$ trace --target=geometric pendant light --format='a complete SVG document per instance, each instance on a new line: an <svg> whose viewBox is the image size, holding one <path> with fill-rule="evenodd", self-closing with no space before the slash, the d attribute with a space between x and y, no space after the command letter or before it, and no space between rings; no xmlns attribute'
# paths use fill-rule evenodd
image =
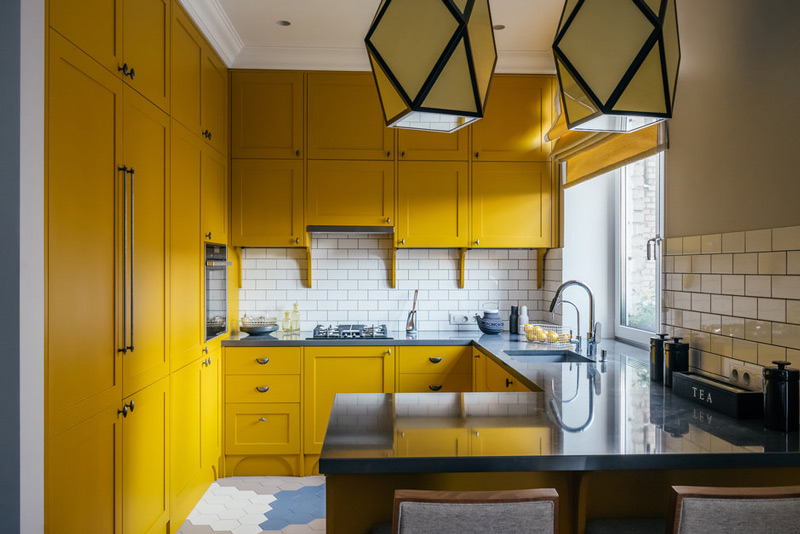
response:
<svg viewBox="0 0 800 534"><path fill-rule="evenodd" d="M392 127L444 132L452 132L480 119L483 115L497 56L488 0L382 0L365 39L366 48L379 94L387 127Z"/></svg>
<svg viewBox="0 0 800 534"><path fill-rule="evenodd" d="M680 49L675 0L566 0L553 46L561 100L569 130L628 132L668 119L672 116L680 57Z"/></svg>

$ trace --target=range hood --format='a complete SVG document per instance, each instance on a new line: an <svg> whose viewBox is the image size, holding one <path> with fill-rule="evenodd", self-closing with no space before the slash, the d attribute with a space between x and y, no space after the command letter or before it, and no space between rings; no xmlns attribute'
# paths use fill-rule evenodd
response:
<svg viewBox="0 0 800 534"><path fill-rule="evenodd" d="M374 234L392 234L395 230L393 226L368 226L346 225L308 225L306 229L308 233L351 233Z"/></svg>

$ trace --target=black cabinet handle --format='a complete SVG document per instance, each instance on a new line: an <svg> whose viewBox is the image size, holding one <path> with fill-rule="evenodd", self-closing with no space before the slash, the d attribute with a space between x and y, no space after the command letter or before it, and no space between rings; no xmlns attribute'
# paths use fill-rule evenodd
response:
<svg viewBox="0 0 800 534"><path fill-rule="evenodd" d="M264 393L269 391L270 387L268 386L256 386L256 390L261 393Z"/></svg>
<svg viewBox="0 0 800 534"><path fill-rule="evenodd" d="M210 140L212 137L212 135L210 131L206 129L206 130L203 131L202 134L206 139Z"/></svg>
<svg viewBox="0 0 800 534"><path fill-rule="evenodd" d="M124 404L122 409L117 411L118 415L122 413L123 417L127 417L128 411L128 406Z"/></svg>
<svg viewBox="0 0 800 534"><path fill-rule="evenodd" d="M134 79L135 71L132 67L130 70L130 74L129 75L131 79Z"/></svg>
<svg viewBox="0 0 800 534"><path fill-rule="evenodd" d="M387 157L391 157L391 151L387 151L386 154Z"/></svg>
<svg viewBox="0 0 800 534"><path fill-rule="evenodd" d="M257 358L256 361L257 363L262 365L266 364L271 360L268 358Z"/></svg>
<svg viewBox="0 0 800 534"><path fill-rule="evenodd" d="M429 385L429 389L432 391L436 392L442 389L442 385Z"/></svg>
<svg viewBox="0 0 800 534"><path fill-rule="evenodd" d="M128 403L128 405L129 411L132 412L134 411L134 402L133 400Z"/></svg>
<svg viewBox="0 0 800 534"><path fill-rule="evenodd" d="M212 234L213 233L209 232L205 234L206 239L210 240L212 236Z"/></svg>
<svg viewBox="0 0 800 534"><path fill-rule="evenodd" d="M513 383L513 381L511 381L507 378L506 377L505 382L507 388L511 386Z"/></svg>
<svg viewBox="0 0 800 534"><path fill-rule="evenodd" d="M123 173L122 193L123 201L123 251L122 274L123 285L126 285L127 279L127 275L126 270L128 262L128 217L127 182L128 167L124 165L117 168ZM126 355L128 351L126 326L127 324L127 317L126 288L123 286L122 299L122 348L118 348L118 353ZM119 411L118 412L126 416L127 412L126 408L124 413ZM125 68L127 71L127 64Z"/></svg>
<svg viewBox="0 0 800 534"><path fill-rule="evenodd" d="M429 360L431 363L436 364L440 363L442 360L442 358L440 357L430 357Z"/></svg>
<svg viewBox="0 0 800 534"><path fill-rule="evenodd" d="M296 150L296 157L299 157L300 155L300 150Z"/></svg>
<svg viewBox="0 0 800 534"><path fill-rule="evenodd" d="M479 152L476 152L475 154L475 158L478 159L479 157Z"/></svg>
<svg viewBox="0 0 800 534"><path fill-rule="evenodd" d="M129 76L130 72L128 68L128 67L127 63L123 63L123 64L120 68L118 65L118 71L120 71L122 72L124 76Z"/></svg>
<svg viewBox="0 0 800 534"><path fill-rule="evenodd" d="M406 152L404 151L401 152L401 157L404 158L406 157Z"/></svg>

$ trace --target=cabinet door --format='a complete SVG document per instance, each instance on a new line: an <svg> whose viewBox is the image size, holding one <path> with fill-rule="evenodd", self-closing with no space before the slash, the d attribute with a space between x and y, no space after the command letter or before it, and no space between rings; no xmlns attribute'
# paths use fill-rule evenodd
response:
<svg viewBox="0 0 800 534"><path fill-rule="evenodd" d="M394 132L385 126L382 109L374 81L370 73L314 73L308 73L308 143L309 157L315 159L356 159L389 160L393 159L393 150Z"/></svg>
<svg viewBox="0 0 800 534"><path fill-rule="evenodd" d="M265 158L298 159L303 158L304 129L303 72L236 71L232 73L231 80L232 139L231 152L233 158Z"/></svg>
<svg viewBox="0 0 800 534"><path fill-rule="evenodd" d="M434 373L398 374L397 392L402 393L463 392L467 392L472 391L472 378L471 374L465 373Z"/></svg>
<svg viewBox="0 0 800 534"><path fill-rule="evenodd" d="M393 347L306 347L304 355L304 395L303 399L304 427L304 454L320 454L334 398L337 393L391 393L394 389L394 364Z"/></svg>
<svg viewBox="0 0 800 534"><path fill-rule="evenodd" d="M49 436L57 434L121 399L122 342L121 329L121 193L122 173L118 171L121 158L117 141L121 136L122 81L55 33L51 31L47 103L48 128L47 133L47 265L46 338L48 385Z"/></svg>
<svg viewBox="0 0 800 534"><path fill-rule="evenodd" d="M45 525L45 532L64 534L84 534L90 532L117 534L122 533L122 482L121 471L122 449L119 445L122 438L122 416L116 412L121 407L118 402L49 440L47 451L46 487L47 491Z"/></svg>
<svg viewBox="0 0 800 534"><path fill-rule="evenodd" d="M392 226L394 222L394 185L393 164L389 162L345 161L309 161L308 168L307 225L343 225Z"/></svg>
<svg viewBox="0 0 800 534"><path fill-rule="evenodd" d="M550 143L545 141L544 137L554 121L552 109L555 80L554 76L506 75L495 75L492 80L484 117L472 126L472 156L479 161L548 161L550 152Z"/></svg>
<svg viewBox="0 0 800 534"><path fill-rule="evenodd" d="M123 31L123 42L124 62L134 70L135 76L123 78L142 94L165 111L169 111L170 53L170 0L124 0Z"/></svg>
<svg viewBox="0 0 800 534"><path fill-rule="evenodd" d="M204 56L203 51L203 40L188 17L180 6L179 2L175 0L173 4L171 35L170 81L171 85L171 116L180 122L196 135L201 133L201 86L203 75Z"/></svg>
<svg viewBox="0 0 800 534"><path fill-rule="evenodd" d="M227 206L228 202L226 172L227 162L225 158L212 149L204 148L202 152L201 183L201 229L204 241L227 245Z"/></svg>
<svg viewBox="0 0 800 534"><path fill-rule="evenodd" d="M485 364L486 368L485 373L486 391L495 392L529 392L533 391L525 385L516 377L512 375L497 363L489 358L485 357Z"/></svg>
<svg viewBox="0 0 800 534"><path fill-rule="evenodd" d="M200 235L200 180L202 161L202 145L200 139L173 121L171 142L170 217L170 335L171 372L196 359L200 353L200 345L203 339L202 303L203 263Z"/></svg>
<svg viewBox="0 0 800 534"><path fill-rule="evenodd" d="M467 346L403 346L397 348L398 373L445 373L468 374L472 373L472 365L471 358L472 350Z"/></svg>
<svg viewBox="0 0 800 534"><path fill-rule="evenodd" d="M398 166L398 205L396 238L398 246L413 247L465 247L469 245L468 224L468 164L464 162L411 162L401 161Z"/></svg>
<svg viewBox="0 0 800 534"><path fill-rule="evenodd" d="M549 453L550 429L545 427L521 427L517 428L472 428L470 449L472 456L533 456Z"/></svg>
<svg viewBox="0 0 800 534"><path fill-rule="evenodd" d="M219 471L219 461L221 454L221 349L217 349L209 352L206 364L202 365L201 380L201 438L202 442L201 449L201 462L204 472L211 472L213 481Z"/></svg>
<svg viewBox="0 0 800 534"><path fill-rule="evenodd" d="M123 534L164 534L168 533L169 509L169 378L166 377L122 401L133 408L123 420L122 445L122 486Z"/></svg>
<svg viewBox="0 0 800 534"><path fill-rule="evenodd" d="M134 171L129 183L133 214L132 249L133 283L127 287L134 295L128 302L133 308L129 321L131 350L123 357L123 396L127 396L169 373L169 361L166 349L165 310L165 264L166 256L165 227L165 190L167 182L169 146L169 117L130 88L126 88L124 93L123 136L123 162Z"/></svg>
<svg viewBox="0 0 800 534"><path fill-rule="evenodd" d="M471 246L503 248L524 248L549 247L552 243L552 186L549 163L474 163L472 179L472 225Z"/></svg>
<svg viewBox="0 0 800 534"><path fill-rule="evenodd" d="M269 454L300 454L300 416L298 403L259 403L257 404L227 404L226 409L225 429L226 437L226 454L252 455Z"/></svg>
<svg viewBox="0 0 800 534"><path fill-rule="evenodd" d="M428 132L405 129L398 129L398 154L402 161L432 160L445 161L467 161L469 157L469 128L463 128L453 133Z"/></svg>
<svg viewBox="0 0 800 534"><path fill-rule="evenodd" d="M468 430L464 428L454 428L450 429L440 428L431 429L421 428L404 428L397 431L395 446L397 456L404 457L434 457L469 456L469 437Z"/></svg>
<svg viewBox="0 0 800 534"><path fill-rule="evenodd" d="M231 204L232 216L231 243L235 246L253 246L272 247L305 246L305 232L303 226L303 161L271 160L232 160L232 200Z"/></svg>
<svg viewBox="0 0 800 534"><path fill-rule="evenodd" d="M113 73L117 73L117 67L122 65L122 0L82 0L78 2L71 0L51 0L48 6L49 22L51 27Z"/></svg>
<svg viewBox="0 0 800 534"><path fill-rule="evenodd" d="M202 120L201 129L206 132L205 137L208 143L221 153L227 154L228 150L226 121L227 113L227 70L225 66L207 45L204 49L202 72L201 100Z"/></svg>

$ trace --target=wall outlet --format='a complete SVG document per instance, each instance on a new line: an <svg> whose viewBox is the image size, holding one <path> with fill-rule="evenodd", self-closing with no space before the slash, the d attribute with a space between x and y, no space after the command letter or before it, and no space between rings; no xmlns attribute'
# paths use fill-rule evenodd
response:
<svg viewBox="0 0 800 534"><path fill-rule="evenodd" d="M451 312L449 315L449 324L454 325L459 325L476 324L475 318L473 314L461 312Z"/></svg>
<svg viewBox="0 0 800 534"><path fill-rule="evenodd" d="M757 365L726 358L723 363L722 374L730 379L730 383L755 391L762 391L763 387L762 379L763 375L763 368Z"/></svg>

